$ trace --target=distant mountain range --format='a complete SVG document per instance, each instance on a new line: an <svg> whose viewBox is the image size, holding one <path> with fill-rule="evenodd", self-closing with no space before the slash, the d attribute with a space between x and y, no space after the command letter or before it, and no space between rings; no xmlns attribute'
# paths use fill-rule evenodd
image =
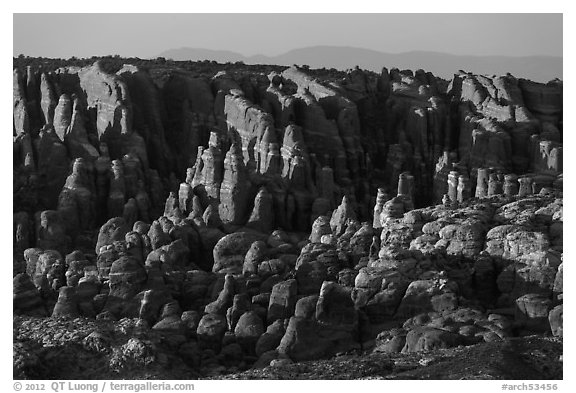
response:
<svg viewBox="0 0 576 393"><path fill-rule="evenodd" d="M362 48L337 46L316 46L292 50L277 56L271 56L257 55L248 57L238 53L230 51L193 48L170 49L158 55L167 59L180 60L213 60L221 63L241 61L247 64L308 65L313 68L334 68L343 70L357 66L364 69L380 72L383 67L415 70L421 68L445 79L449 79L460 70L481 74L496 75L503 75L509 72L516 77L529 79L540 82L545 82L557 78L562 79L563 65L563 57L545 56L527 56L523 57L501 56L485 56L455 55L443 53L422 51L414 51L402 53L386 53Z"/></svg>

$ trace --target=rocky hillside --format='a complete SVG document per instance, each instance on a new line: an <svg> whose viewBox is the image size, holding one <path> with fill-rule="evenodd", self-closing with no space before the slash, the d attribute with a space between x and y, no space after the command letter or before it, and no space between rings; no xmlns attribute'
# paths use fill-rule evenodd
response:
<svg viewBox="0 0 576 393"><path fill-rule="evenodd" d="M521 349L536 344L548 368L533 378L561 378L563 211L562 176L562 82L537 83L511 76L491 77L459 72L448 82L425 72L384 68L380 74L356 69L345 72L269 66L168 62L110 67L105 61L82 66L18 58L14 67L13 184L14 203L13 238L14 376L20 378L200 378L222 374L233 379L249 368L253 378L267 378L274 367L306 369L309 360L337 358L327 362L367 362L384 356L393 371L394 360L420 356L451 358L500 347L503 359L526 358ZM99 363L98 367L50 370L43 360L64 353L69 358ZM427 374L400 373L397 378L420 378ZM445 378L473 377L464 371ZM486 378L507 377L486 371ZM370 375L345 374L346 379ZM323 378L321 370L309 377Z"/></svg>

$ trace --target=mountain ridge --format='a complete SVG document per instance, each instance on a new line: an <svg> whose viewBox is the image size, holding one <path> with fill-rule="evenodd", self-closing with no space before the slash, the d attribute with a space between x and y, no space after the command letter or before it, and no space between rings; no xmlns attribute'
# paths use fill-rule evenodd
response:
<svg viewBox="0 0 576 393"><path fill-rule="evenodd" d="M451 79L452 75L461 69L470 72L482 74L494 75L510 73L516 77L529 79L540 82L546 82L557 78L562 79L563 69L563 58L558 56L537 55L523 56L513 56L491 55L487 56L471 55L457 55L432 51L422 51L418 50L399 53L388 53L375 50L349 46L340 46L319 45L294 49L275 56L269 56L260 54L248 56L230 50L215 50L200 48L181 47L164 51L158 56L176 60L213 60L219 62L233 62L240 61L250 64L276 64L280 65L305 64L315 68L325 68L348 69L356 66L379 73L383 67L415 70L421 68L443 78Z"/></svg>

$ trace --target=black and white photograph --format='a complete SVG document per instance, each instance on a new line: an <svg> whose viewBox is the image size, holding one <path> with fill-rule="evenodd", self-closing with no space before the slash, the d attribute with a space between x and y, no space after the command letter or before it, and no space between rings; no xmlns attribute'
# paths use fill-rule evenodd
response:
<svg viewBox="0 0 576 393"><path fill-rule="evenodd" d="M480 12L331 12L327 5L319 12L228 11L224 2L218 13L170 10L146 13L116 12L113 5L104 12L13 12L13 107L12 176L13 324L3 341L12 340L12 371L5 365L9 391L273 391L279 388L262 380L280 380L293 392L292 380L324 380L328 385L304 385L305 389L384 391L426 388L462 392L489 380L484 392L516 390L567 391L570 370L564 367L563 316L563 142L564 28L569 19L553 1L548 12L501 12L495 5ZM223 381L250 380L250 385L217 385ZM460 385L432 385L449 379ZM399 381L421 381L411 385L393 385Z"/></svg>

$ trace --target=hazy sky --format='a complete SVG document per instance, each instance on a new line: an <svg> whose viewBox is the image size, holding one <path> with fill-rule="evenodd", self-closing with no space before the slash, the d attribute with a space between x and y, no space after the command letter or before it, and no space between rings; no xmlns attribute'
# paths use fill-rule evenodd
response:
<svg viewBox="0 0 576 393"><path fill-rule="evenodd" d="M562 14L13 14L13 55L56 57L86 57L115 54L146 58L155 56L167 49L188 47L235 51L247 56L258 54L274 56L296 48L318 45L352 46L393 53L421 50L471 55L547 55L562 56Z"/></svg>

